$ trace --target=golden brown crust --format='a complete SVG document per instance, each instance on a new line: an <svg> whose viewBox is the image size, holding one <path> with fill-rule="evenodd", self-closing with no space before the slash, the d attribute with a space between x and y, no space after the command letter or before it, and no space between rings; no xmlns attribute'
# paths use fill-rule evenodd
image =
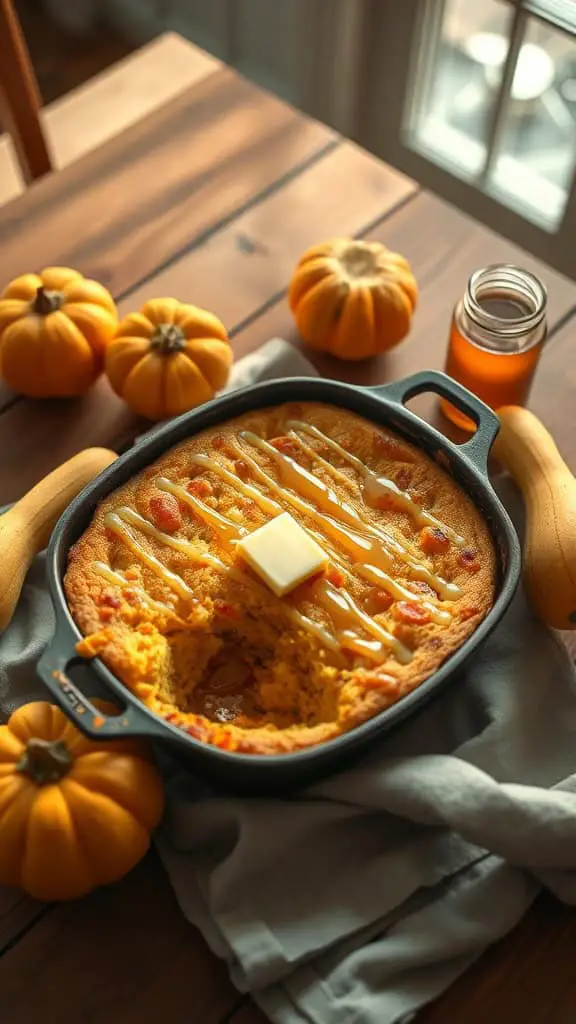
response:
<svg viewBox="0 0 576 1024"><path fill-rule="evenodd" d="M475 505L440 467L411 445L353 413L322 404L302 402L256 411L204 431L173 449L100 503L91 524L70 552L65 588L72 615L87 638L80 647L88 657L98 652L117 676L154 710L201 739L225 748L253 753L282 753L322 742L372 717L428 678L483 620L493 603L496 574L495 554L488 528ZM157 486L160 476L192 490L193 494L232 523L251 530L263 524L271 514L209 468L193 464L193 455L206 454L233 473L236 480L255 487L319 535L333 557L327 575L329 582L414 653L411 661L404 665L385 647L375 661L333 649L293 619L294 608L341 640L342 622L336 622L320 599L319 580L304 584L286 598L276 598L234 555L188 504L171 499ZM269 454L237 440L240 429L274 441L276 447L308 470L371 529L383 530L426 570L456 585L462 591L455 600L443 601L396 555L389 575L414 594L414 603L391 598L386 590L357 575L350 556L335 539L327 539L322 518L335 510L317 505L314 490L303 497L318 510L314 516L287 502L294 481L284 477L280 495L256 477L244 452L272 479L279 481L282 468ZM389 479L465 541L460 545L427 527L393 499L368 504L357 470L316 438L305 436L309 449L294 447L287 421L295 419L313 425L356 457L379 477ZM128 506L150 522L160 524L177 545L168 546L131 525L127 529L143 551L158 559L184 582L184 589L170 585L107 524L106 516ZM234 573L193 561L182 540L236 568ZM426 620L425 601L451 613L449 625ZM311 458L310 448L341 472L335 478L321 461ZM94 563L108 565L120 578L106 578ZM354 632L368 638L355 620Z"/></svg>

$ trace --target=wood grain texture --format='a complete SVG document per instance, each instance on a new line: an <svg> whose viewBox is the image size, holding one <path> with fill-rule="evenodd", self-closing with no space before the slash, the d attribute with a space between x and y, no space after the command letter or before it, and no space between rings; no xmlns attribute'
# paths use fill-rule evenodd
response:
<svg viewBox="0 0 576 1024"><path fill-rule="evenodd" d="M183 918L156 854L152 852L124 881L81 900L51 907L13 948L0 957L0 988L2 992L2 1020L9 1024L156 1024L161 1020L171 1024L217 1024L240 1000L228 978L226 966L212 955L198 932Z"/></svg>
<svg viewBox="0 0 576 1024"><path fill-rule="evenodd" d="M26 929L44 910L44 905L37 901L25 896L18 890L0 885L0 956L8 945L14 942L16 937Z"/></svg>
<svg viewBox="0 0 576 1024"><path fill-rule="evenodd" d="M51 169L51 162L39 115L41 101L35 76L20 24L11 0L0 0L0 116L3 124L7 127L12 139L24 180L30 182L48 173Z"/></svg>
<svg viewBox="0 0 576 1024"><path fill-rule="evenodd" d="M63 168L147 116L159 107L221 66L220 62L175 33L167 32L159 37L44 107L39 115L49 147L54 168ZM8 145L9 135L0 136L0 205L25 191L25 184Z"/></svg>
<svg viewBox="0 0 576 1024"><path fill-rule="evenodd" d="M116 298L226 221L236 210L252 203L337 143L334 134L223 68L206 76L150 116L80 160L28 190L26 194L0 210L0 287L21 273L48 265L69 265L107 285ZM13 400L13 396L0 381L0 410Z"/></svg>
<svg viewBox="0 0 576 1024"><path fill-rule="evenodd" d="M35 266L65 264L101 281L117 297L193 242L200 232L205 232L311 157L336 136L226 69L216 71L113 140L29 189L27 193L0 210L0 281L4 281Z"/></svg>
<svg viewBox="0 0 576 1024"><path fill-rule="evenodd" d="M211 73L222 68L221 62L174 32L166 32L45 107L40 115L50 146L55 168L63 168L142 120Z"/></svg>
<svg viewBox="0 0 576 1024"><path fill-rule="evenodd" d="M136 419L125 404L112 393L106 381L102 378L84 397L71 400L19 401L6 409L0 416L0 504L15 500L28 490L36 480L77 452L95 443L97 438L108 438L104 446L117 450L129 443L138 432L150 428L150 424Z"/></svg>
<svg viewBox="0 0 576 1024"><path fill-rule="evenodd" d="M285 288L292 270L304 249L334 234L363 234L374 221L388 216L398 206L414 195L417 189L410 179L387 167L353 143L346 142L317 161L309 172L296 177L285 186L235 219L229 230L219 232L134 290L120 304L120 314L139 308L149 296L169 294L214 310L230 328L258 310L262 302Z"/></svg>
<svg viewBox="0 0 576 1024"><path fill-rule="evenodd" d="M173 275L170 269L161 272L161 285L156 278L121 302L120 308L123 313L163 290L213 309L230 328L254 314L283 286L300 252L316 238L343 230L354 234L362 231L366 225L387 215L414 192L415 186L402 175L397 175L351 144L343 144L319 158L278 191L271 194L240 215L208 241L175 263ZM124 404L113 395L103 379L83 397L73 401L19 401L6 409L0 420L0 502L15 499L44 474L83 447L98 443L115 449L128 443L135 433L150 426L135 420ZM253 346L249 335L245 345L242 333L233 343L237 357ZM356 182L353 190L347 189L348 180ZM286 230L278 228L285 221Z"/></svg>

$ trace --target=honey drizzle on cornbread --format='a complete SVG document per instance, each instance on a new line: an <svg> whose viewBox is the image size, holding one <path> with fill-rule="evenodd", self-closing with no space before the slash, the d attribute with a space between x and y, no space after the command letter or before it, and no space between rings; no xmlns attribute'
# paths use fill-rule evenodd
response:
<svg viewBox="0 0 576 1024"><path fill-rule="evenodd" d="M108 582L122 589L129 589L140 602L148 606L157 610L163 614L175 615L174 609L167 604L156 600L151 597L143 587L139 587L129 580L121 573L112 569L104 562L97 561L93 563L94 571Z"/></svg>
<svg viewBox="0 0 576 1024"><path fill-rule="evenodd" d="M182 578L165 567L161 561L143 548L124 525L125 513L132 513L131 509L123 508L115 512L108 513L105 518L105 524L107 529L115 534L152 572L160 578L174 591L182 598L195 600L195 595Z"/></svg>
<svg viewBox="0 0 576 1024"><path fill-rule="evenodd" d="M252 500L265 512L271 515L280 514L283 510L282 506L266 496L257 488L241 480L229 470L210 457L201 454L191 456L191 462L195 465L213 471L240 493Z"/></svg>
<svg viewBox="0 0 576 1024"><path fill-rule="evenodd" d="M315 597L318 602L328 613L334 622L343 624L343 629L346 633L352 620L359 624L380 643L393 649L398 660L406 665L411 659L413 654L391 634L376 622L366 613L361 609L347 591L338 589L331 585L325 580L321 580L315 588Z"/></svg>
<svg viewBox="0 0 576 1024"><path fill-rule="evenodd" d="M156 482L158 488L172 494L196 512L201 520L213 527L219 539L228 550L233 550L233 545L239 538L248 534L247 529L205 505L201 500L191 494L182 486L174 483L166 478L160 477ZM320 624L315 622L295 609L289 608L290 617L299 625L318 636L321 641L332 650L339 651L341 646L337 639L332 635ZM234 569L229 570L241 581L245 578L244 574ZM221 563L222 569L228 571L228 567Z"/></svg>
<svg viewBox="0 0 576 1024"><path fill-rule="evenodd" d="M266 441L249 432L242 432L239 437L263 451L284 469L288 464L287 483L294 483L310 496L315 497L319 504L324 501L324 507L341 514L342 518L376 537L384 543L389 540L387 535L363 522L360 517L351 506L339 503L335 494L321 482L288 457L283 455ZM432 620L440 624L448 624L453 620L450 613L399 584L380 567L364 563L357 559L353 569L360 575L388 591L394 598L418 603L429 613ZM337 531L344 546L354 555L358 555L358 546L363 547L363 539L356 534L344 531L339 527ZM370 542L366 551L376 555L376 559L385 561L387 567L391 567L392 559L388 552L384 549L374 551L374 542ZM299 497L295 505L300 511L318 515L317 511ZM445 581L426 572L428 582L435 586L442 585ZM270 487L270 478L265 474L267 482ZM290 495L285 493L286 500L290 500ZM417 566L420 573L424 567ZM332 529L335 524L329 519ZM258 465L249 460L252 466ZM292 474L296 474L295 480Z"/></svg>
<svg viewBox="0 0 576 1024"><path fill-rule="evenodd" d="M420 594L416 594L376 566L355 561L350 569L334 551L330 555L331 562L349 579L353 580L355 573L381 589L385 590L395 599L416 603L428 612L432 621L446 626L451 622L453 617L449 611L441 608ZM322 534L309 527L308 532L321 546L325 540Z"/></svg>
<svg viewBox="0 0 576 1024"><path fill-rule="evenodd" d="M207 505L180 485L176 484L164 477L160 477L156 482L157 488L172 494L181 502L189 506L194 513L207 525L211 527L217 536L219 542L228 552L233 551L233 543L250 532L247 529L235 523Z"/></svg>
<svg viewBox="0 0 576 1024"><path fill-rule="evenodd" d="M440 608L431 601L421 595L417 595L375 566L361 563L356 563L354 567L357 574L361 576L369 582L385 590L395 599L414 602L415 597L419 605L429 613L431 620L439 624L448 625L452 620L452 616L449 611Z"/></svg>
<svg viewBox="0 0 576 1024"><path fill-rule="evenodd" d="M136 526L159 542L184 553L198 564L209 564L214 568L235 576L240 582L248 578L233 566L228 566L214 555L198 551L189 541L181 541L163 532L130 508L124 506L105 517L106 526L128 545L134 554L157 575L182 596L194 599L193 592L181 577L169 570L143 547L123 525L124 521ZM378 661L382 660L384 646L389 647L401 663L407 663L412 657L411 652L399 640L364 613L349 595L343 595L329 583L324 584L318 598L319 603L346 613L348 626L353 622L361 625L379 641L379 650L367 649L367 655ZM293 608L287 607L288 615L301 627L315 634L331 649L340 651L341 643L322 626ZM240 529L228 520L231 529Z"/></svg>
<svg viewBox="0 0 576 1024"><path fill-rule="evenodd" d="M288 486L305 487L308 495L312 495L320 507L330 511L336 518L324 514L298 494L285 490L242 448L238 452L249 464L257 478L300 512L322 523L326 533L346 550L357 561L364 561L368 555L382 571L392 568L395 557L405 562L410 568L414 578L427 583L445 600L454 600L461 595L460 588L444 580L415 559L408 550L389 533L366 523L350 505L339 503L334 493L321 481L316 478L292 459L280 452L266 441L246 430L239 434L241 439L263 451L274 460L284 474ZM209 459L211 470L220 474L220 464L213 459ZM205 465L208 457L202 456ZM193 456L192 462L199 457Z"/></svg>
<svg viewBox="0 0 576 1024"><path fill-rule="evenodd" d="M432 572L389 532L367 523L350 503L339 501L334 491L294 459L251 431L241 431L232 447L251 468L253 477L270 492L322 527L322 534L310 527L309 532L323 543L327 537L344 550L352 560L351 571L334 552L331 559L350 578L359 577L389 592L393 598L410 602L424 609L432 621L446 625L453 620L450 612L395 580L386 570L392 569L396 560L406 562L412 578L421 580L435 589L441 599L455 600L461 593L460 588ZM335 651L346 648L378 662L382 662L385 648L389 648L401 663L408 663L413 653L391 633L367 614L345 589L335 587L325 578L313 584L315 602L324 609L338 630L336 635L286 602L286 612L298 625L316 635L324 645ZM316 451L300 434L311 436L335 452L361 475L360 493L367 504L377 508L380 496L387 495L418 524L439 529L460 547L464 542L460 536L421 507L392 481L380 478L359 459L312 425L291 419L288 423L290 437L310 459L320 465L335 479L357 492L358 484ZM173 572L141 545L128 526L134 527L158 542L183 553L194 563L214 568L242 580L246 576L237 568L193 544L164 532L128 506L106 515L106 527L117 535L146 566L182 597L193 600L195 594L182 577ZM238 540L249 533L247 529L210 507L184 487L161 476L156 482L158 488L173 495L214 532L221 547L231 556ZM242 480L214 458L200 454L190 457L195 465L213 472L255 503L266 514L275 518L285 507L253 484ZM282 484L269 475L246 450L246 445L260 449L278 468ZM94 563L95 571L125 586L127 582L121 574L103 573L104 563ZM358 635L348 627L353 624L370 635L373 641ZM149 599L160 608L169 608Z"/></svg>
<svg viewBox="0 0 576 1024"><path fill-rule="evenodd" d="M391 480L379 477L359 459L313 425L290 419L287 424L292 438L302 445L309 455L320 460L326 469L342 481L349 479L319 455L309 446L302 442L299 434L303 432L315 438L338 454L340 458L358 471L363 480L362 495L367 504L377 508L379 498L386 496L392 497L397 506L409 514L420 527L428 526L440 530L459 547L465 544L464 538L421 507L407 492L403 491Z"/></svg>
<svg viewBox="0 0 576 1024"><path fill-rule="evenodd" d="M199 499L191 494L181 486L161 476L156 482L158 488L172 494L180 500L189 505L199 518L213 528L224 547L233 551L233 545L239 538L248 534L248 530L207 506ZM339 648L338 641L322 627L294 609L290 609L293 618L306 628L314 632L334 649ZM328 584L323 587L324 602L318 597L319 603L340 605L338 592ZM397 641L390 633L377 626L372 632L380 642L384 642L389 646L398 647ZM349 606L349 614L353 614L368 628L367 624L374 625L367 615L355 606L351 598L344 596ZM403 588L390 578L386 577L398 597L409 600L415 597L414 593ZM452 620L448 612L443 612L427 601L422 601L422 605L428 609L433 616L436 612L441 616L435 621L444 622ZM382 572L379 581L381 585L385 576ZM243 574L236 572L237 577L241 579ZM377 653L381 655L381 647ZM403 652L399 649L401 657Z"/></svg>

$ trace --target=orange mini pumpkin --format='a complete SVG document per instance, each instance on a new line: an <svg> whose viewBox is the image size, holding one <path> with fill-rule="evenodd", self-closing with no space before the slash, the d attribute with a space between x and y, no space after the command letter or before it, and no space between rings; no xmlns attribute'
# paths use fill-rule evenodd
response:
<svg viewBox="0 0 576 1024"><path fill-rule="evenodd" d="M161 420L178 415L210 399L227 381L233 357L225 327L216 316L195 306L169 298L149 300L139 313L130 314L118 326L115 338L106 351L106 372L113 389L138 414L153 420Z"/></svg>
<svg viewBox="0 0 576 1024"><path fill-rule="evenodd" d="M29 397L62 397L79 395L88 389L102 371L104 350L114 333L118 321L116 307L110 294L100 283L85 278L77 271L62 267L49 267L36 274L25 274L12 281L0 296L0 375L11 389Z"/></svg>
<svg viewBox="0 0 576 1024"><path fill-rule="evenodd" d="M135 741L92 742L79 733L59 708L46 702L34 702L16 709L6 725L0 726L0 883L21 887L32 896L44 900L72 899L123 877L143 856L150 845L150 834L162 817L164 798L161 776L147 758L145 745ZM100 701L95 701L103 711L114 714L117 709Z"/></svg>
<svg viewBox="0 0 576 1024"><path fill-rule="evenodd" d="M346 238L337 238L313 247L304 253L293 273L289 290L289 303L303 341L314 349L326 351L344 360L363 359L391 348L403 339L409 330L418 295L417 283L406 259L378 242L358 241Z"/></svg>

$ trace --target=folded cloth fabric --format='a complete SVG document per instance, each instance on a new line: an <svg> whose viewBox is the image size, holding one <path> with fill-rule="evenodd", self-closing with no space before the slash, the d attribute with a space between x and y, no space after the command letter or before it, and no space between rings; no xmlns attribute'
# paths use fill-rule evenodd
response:
<svg viewBox="0 0 576 1024"><path fill-rule="evenodd" d="M419 1007L440 993L491 943L515 925L543 883L567 902L576 902L576 678L570 659L556 637L533 618L520 591L500 626L455 683L383 741L380 749L348 770L288 799L240 799L218 794L177 767L167 769L168 811L158 845L184 914L200 929L214 952L226 960L237 988L250 992L271 1020L283 1024L392 1024L409 1019ZM0 711L6 713L23 700L45 696L33 668L53 625L39 559L31 570L14 621L0 640ZM282 341L276 340L238 364L232 386L270 378L314 373L306 360ZM517 492L504 480L500 493L519 524Z"/></svg>

